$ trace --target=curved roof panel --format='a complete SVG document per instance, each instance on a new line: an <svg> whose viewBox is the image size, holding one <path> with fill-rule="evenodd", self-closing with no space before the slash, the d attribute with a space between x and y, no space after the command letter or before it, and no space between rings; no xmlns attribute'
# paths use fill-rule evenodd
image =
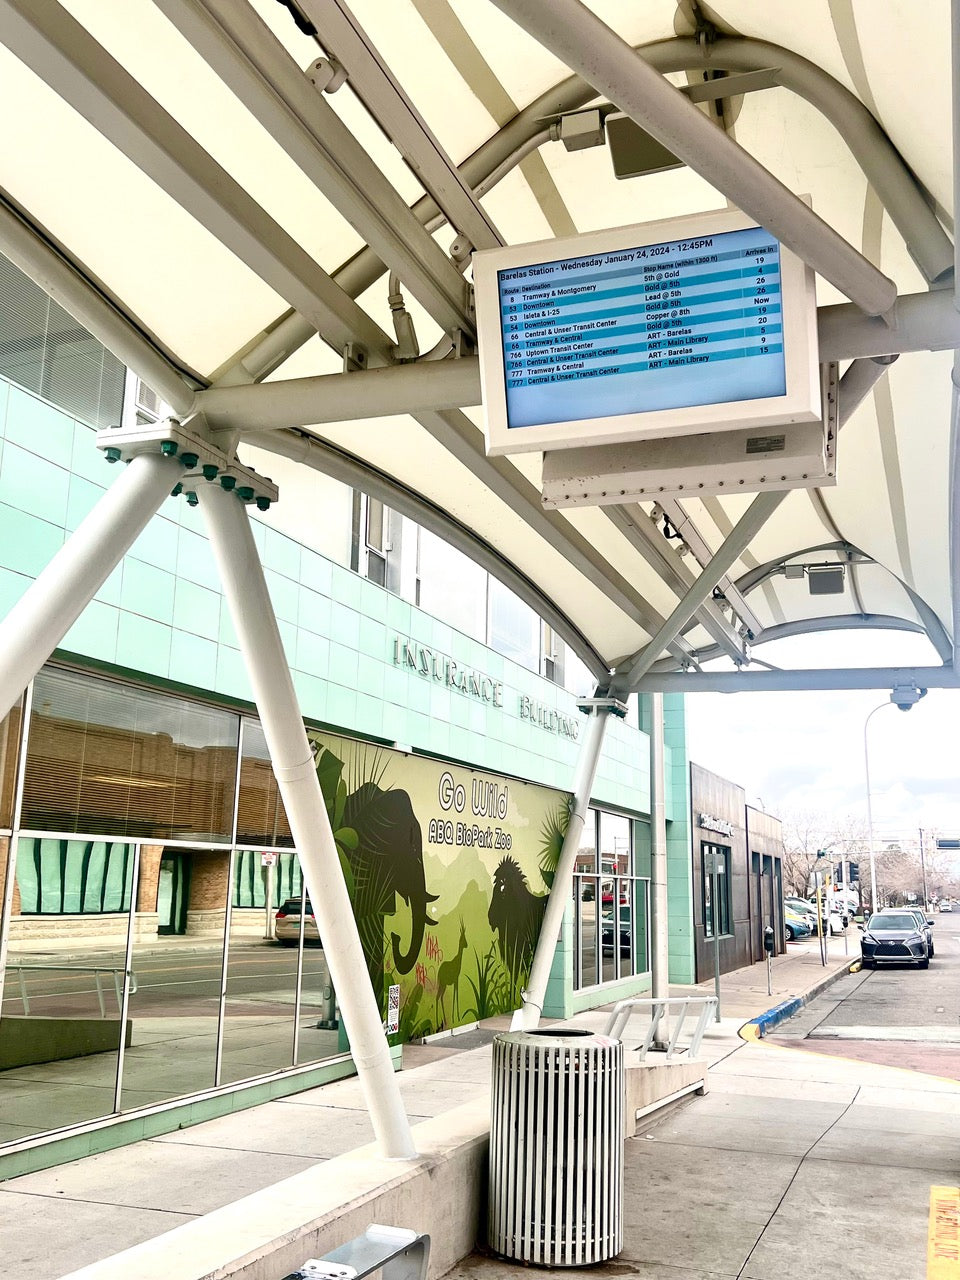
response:
<svg viewBox="0 0 960 1280"><path fill-rule="evenodd" d="M731 0L551 2L539 39L528 34L530 0L253 0L0 0L0 108L18 124L0 139L6 221L0 217L0 248L42 283L64 262L60 301L85 319L109 300L98 335L153 384L201 429L229 427L263 447L262 399L240 397L244 384L264 383L261 398L292 378L369 376L340 369L410 364L406 386L426 385L434 368L397 347L388 293L399 285L425 353L443 364L472 357L473 317L464 281L471 249L717 209L729 202L728 172L703 162L617 182L605 146L568 151L559 140L561 116L594 103L605 113L615 107L577 71L609 84L602 41L567 66L557 50L595 14L680 90L693 90L704 116L794 193L807 196L822 221L915 301L910 316L933 316L931 287L952 290L950 110L950 5L811 1L800 8ZM277 450L369 483L435 528L442 524L556 624L599 676L626 670L696 585L707 590L642 666L658 661L646 685L720 655L734 673L775 627L902 624L924 628L945 657L955 609L951 567L951 344L960 340L944 311L916 326L899 309L871 333L867 364L850 368L849 351L828 352L848 379L842 392L837 487L792 492L757 521L749 494L553 512L540 507L540 457L486 458L475 396L461 391L439 407L407 399L334 415L308 406L272 427ZM843 593L811 595L809 567L844 564ZM847 303L837 284L817 278L819 306ZM203 396L208 386L239 389L231 408ZM737 93L723 82L748 70L766 76ZM729 554L742 516L756 525ZM863 401L843 411L855 384ZM903 352L893 365L868 359ZM836 332L856 319L849 305Z"/></svg>

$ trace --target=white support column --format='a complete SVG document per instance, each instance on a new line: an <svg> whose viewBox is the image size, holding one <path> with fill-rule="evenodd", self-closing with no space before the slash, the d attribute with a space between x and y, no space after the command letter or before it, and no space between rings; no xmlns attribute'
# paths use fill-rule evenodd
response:
<svg viewBox="0 0 960 1280"><path fill-rule="evenodd" d="M609 710L601 706L593 706L577 766L574 784L574 801L543 920L527 984L523 992L523 1003L513 1016L510 1030L529 1030L538 1026L554 955L561 930L563 917L570 895L575 864L596 775Z"/></svg>
<svg viewBox="0 0 960 1280"><path fill-rule="evenodd" d="M417 1154L397 1083L380 1014L367 975L367 969L339 859L273 609L246 510L238 498L215 483L199 486L198 496L255 699L332 976L373 1127L386 1157L412 1160Z"/></svg>
<svg viewBox="0 0 960 1280"><path fill-rule="evenodd" d="M91 600L179 480L183 464L157 453L134 458L0 624L0 720L4 717Z"/></svg>
<svg viewBox="0 0 960 1280"><path fill-rule="evenodd" d="M650 805L651 827L651 871L652 977L651 996L656 999L669 998L669 934L664 760L665 756L663 695L658 693L649 694L650 702Z"/></svg>

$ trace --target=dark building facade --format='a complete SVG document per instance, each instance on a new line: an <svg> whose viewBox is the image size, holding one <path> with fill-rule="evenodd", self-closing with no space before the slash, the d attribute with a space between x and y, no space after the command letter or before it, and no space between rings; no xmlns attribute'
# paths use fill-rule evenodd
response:
<svg viewBox="0 0 960 1280"><path fill-rule="evenodd" d="M782 913L782 837L780 819L747 806L744 788L691 762L691 847L696 981L707 981L715 972L715 948L719 949L719 972L726 973L752 964L764 958L763 931L767 924L773 926L777 952L785 948Z"/></svg>

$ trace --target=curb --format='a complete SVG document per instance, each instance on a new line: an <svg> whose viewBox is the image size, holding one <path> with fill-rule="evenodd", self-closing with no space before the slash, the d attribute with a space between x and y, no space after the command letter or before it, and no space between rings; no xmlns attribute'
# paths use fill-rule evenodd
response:
<svg viewBox="0 0 960 1280"><path fill-rule="evenodd" d="M739 1031L740 1038L747 1040L759 1040L782 1022L792 1016L808 1003L841 978L860 967L860 957L853 957L850 961L816 983L803 995L789 997L770 1009L744 1024Z"/></svg>

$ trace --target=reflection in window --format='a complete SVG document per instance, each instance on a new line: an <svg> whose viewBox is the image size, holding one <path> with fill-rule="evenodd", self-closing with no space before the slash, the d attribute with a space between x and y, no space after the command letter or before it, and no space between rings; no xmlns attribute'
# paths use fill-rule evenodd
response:
<svg viewBox="0 0 960 1280"><path fill-rule="evenodd" d="M236 855L232 893L232 905L237 908L265 907L265 879L259 851L238 850ZM278 858L275 873L273 906L278 906L288 898L297 897L301 894L303 881L298 858L295 853L281 853Z"/></svg>
<svg viewBox="0 0 960 1280"><path fill-rule="evenodd" d="M270 848L293 846L293 841L261 724L257 720L243 718L240 775L240 784L237 819L237 843L260 845Z"/></svg>
<svg viewBox="0 0 960 1280"><path fill-rule="evenodd" d="M8 828L12 826L21 719L21 706L19 702L0 723L0 828Z"/></svg>
<svg viewBox="0 0 960 1280"><path fill-rule="evenodd" d="M47 670L36 677L25 775L22 826L35 830L222 842L230 839L237 760L238 716L135 687L63 671Z"/></svg>
<svg viewBox="0 0 960 1280"><path fill-rule="evenodd" d="M537 614L517 596L491 576L489 583L489 647L534 672L540 672L540 620Z"/></svg>
<svg viewBox="0 0 960 1280"><path fill-rule="evenodd" d="M574 987L580 989L647 972L649 967L648 944L648 880L636 875L633 842L634 820L605 811L590 810L585 823L575 866L574 885Z"/></svg>
<svg viewBox="0 0 960 1280"><path fill-rule="evenodd" d="M418 539L416 604L422 609L465 634L482 641L485 637L487 574L466 556L425 529L420 529Z"/></svg>
<svg viewBox="0 0 960 1280"><path fill-rule="evenodd" d="M97 914L128 911L130 905L133 859L133 846L123 842L20 837L18 844L15 879L20 890L21 914Z"/></svg>

